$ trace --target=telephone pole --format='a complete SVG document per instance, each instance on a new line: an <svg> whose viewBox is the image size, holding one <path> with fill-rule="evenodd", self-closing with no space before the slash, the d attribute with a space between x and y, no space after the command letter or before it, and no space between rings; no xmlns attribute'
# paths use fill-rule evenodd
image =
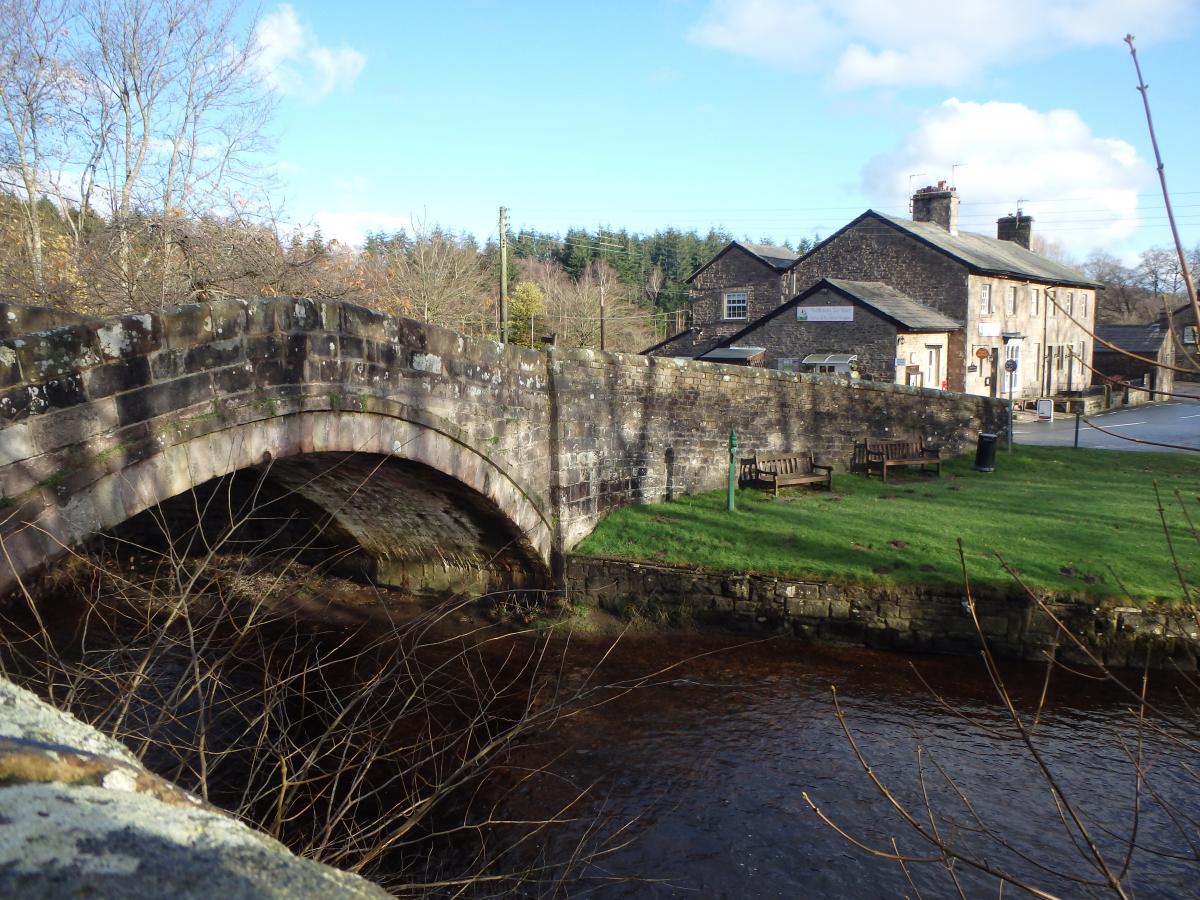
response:
<svg viewBox="0 0 1200 900"><path fill-rule="evenodd" d="M499 321L499 339L502 344L508 342L508 326L509 312L508 307L507 242L507 207L501 206L499 212L500 282Z"/></svg>

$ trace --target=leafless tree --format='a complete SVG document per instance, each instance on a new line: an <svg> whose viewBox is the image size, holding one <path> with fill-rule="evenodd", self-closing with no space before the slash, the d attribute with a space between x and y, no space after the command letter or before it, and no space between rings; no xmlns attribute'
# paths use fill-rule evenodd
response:
<svg viewBox="0 0 1200 900"><path fill-rule="evenodd" d="M402 233L388 238L366 263L373 278L379 308L458 330L479 335L495 334L496 325L495 310L498 281L473 238L414 220L411 233Z"/></svg>
<svg viewBox="0 0 1200 900"><path fill-rule="evenodd" d="M18 201L22 216L22 235L28 259L33 287L40 293L46 286L40 203L47 190L46 169L63 149L55 142L57 117L62 115L65 98L65 66L64 52L66 29L71 17L66 3L56 0L0 0L0 106L3 112L4 129L0 134L0 171L5 187L13 192Z"/></svg>

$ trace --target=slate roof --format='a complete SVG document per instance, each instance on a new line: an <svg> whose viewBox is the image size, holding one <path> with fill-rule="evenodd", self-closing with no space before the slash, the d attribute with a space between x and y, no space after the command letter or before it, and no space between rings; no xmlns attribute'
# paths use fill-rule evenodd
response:
<svg viewBox="0 0 1200 900"><path fill-rule="evenodd" d="M716 348L730 347L775 317L792 310L806 298L822 289L831 289L867 305L912 331L948 331L961 329L963 325L879 282L858 282L840 279L824 278L803 292L726 338L715 343ZM908 325L905 319L909 322L924 324Z"/></svg>
<svg viewBox="0 0 1200 900"><path fill-rule="evenodd" d="M913 331L949 331L961 329L962 324L925 305L913 300L901 292L881 282L866 282L829 278L822 280L837 290L854 298L866 305L891 318L906 328Z"/></svg>
<svg viewBox="0 0 1200 900"><path fill-rule="evenodd" d="M752 243L741 241L732 241L736 244L761 259L769 265L781 272L785 270L799 258L799 254L784 247L772 245Z"/></svg>
<svg viewBox="0 0 1200 900"><path fill-rule="evenodd" d="M1112 344L1124 351L1132 352L1141 355L1156 355L1170 332L1162 322L1145 324L1097 325L1095 331L1097 338ZM1095 353L1110 352L1118 352L1097 342L1094 349Z"/></svg>
<svg viewBox="0 0 1200 900"><path fill-rule="evenodd" d="M706 262L699 266L686 280L688 284L698 275L718 260L733 248L738 247L755 257L779 273L786 271L799 259L799 255L795 252L779 246L753 243L735 240L731 240L725 247Z"/></svg>
<svg viewBox="0 0 1200 900"><path fill-rule="evenodd" d="M965 231L953 235L936 223L912 221L869 210L820 243L819 247L835 239L843 232L868 218L874 218L911 235L926 244L961 262L975 273L1014 277L1064 285L1094 288L1103 288L1102 284L1090 280L1077 270L1028 250L1016 243Z"/></svg>
<svg viewBox="0 0 1200 900"><path fill-rule="evenodd" d="M729 347L718 347L696 357L698 359L714 361L747 361L766 352L764 347L739 347L731 346Z"/></svg>

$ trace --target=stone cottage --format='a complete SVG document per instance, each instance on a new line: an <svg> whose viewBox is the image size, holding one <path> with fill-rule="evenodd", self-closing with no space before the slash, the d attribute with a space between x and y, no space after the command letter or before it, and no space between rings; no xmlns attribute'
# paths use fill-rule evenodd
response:
<svg viewBox="0 0 1200 900"><path fill-rule="evenodd" d="M945 381L947 353L952 335L961 333L962 324L906 296L894 288L879 282L864 282L826 278L718 344L717 348L699 358L711 359L724 348L762 350L764 366L789 371L838 371L841 365L863 377L918 386L941 387ZM797 355L796 347L806 350L803 356Z"/></svg>
<svg viewBox="0 0 1200 900"><path fill-rule="evenodd" d="M648 355L697 358L714 348L725 338L779 306L795 294L795 280L787 271L798 258L796 253L783 247L732 240L710 260L695 271L686 281L690 286L690 327L643 351Z"/></svg>
<svg viewBox="0 0 1200 900"><path fill-rule="evenodd" d="M880 283L961 326L947 332L943 377L934 381L923 374L924 384L972 393L1025 399L1047 396L1087 384L1067 363L1073 357L1091 363L1097 284L1070 267L1031 251L1033 219L1019 212L998 219L996 238L958 230L958 197L954 188L941 183L918 190L913 197L913 219L908 220L869 210L817 245L778 275L781 288L801 294L824 279ZM707 298L723 291L715 272L693 303L693 332L711 328L712 303ZM672 338L644 351L656 355L702 355L686 352L686 343ZM779 359L802 358L818 348L798 345ZM855 330L848 329L842 352L856 353ZM895 364L893 374L902 383L910 377L909 364ZM1014 359L1017 371L1007 374L1003 363ZM700 351L709 349L733 333L732 329ZM905 359L912 358L913 348L904 350ZM894 361L902 357L898 345Z"/></svg>
<svg viewBox="0 0 1200 900"><path fill-rule="evenodd" d="M1096 334L1098 341L1094 354L1094 372L1087 373L1088 381L1097 384L1118 382L1115 388L1123 391L1127 401L1160 399L1159 392L1170 393L1174 388L1174 369L1176 341L1165 321L1146 324L1097 325ZM1139 392L1121 388L1120 384L1145 386L1146 391Z"/></svg>

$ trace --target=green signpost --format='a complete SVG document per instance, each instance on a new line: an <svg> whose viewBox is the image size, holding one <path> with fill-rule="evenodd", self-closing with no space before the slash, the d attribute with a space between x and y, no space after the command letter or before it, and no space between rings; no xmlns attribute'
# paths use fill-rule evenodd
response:
<svg viewBox="0 0 1200 900"><path fill-rule="evenodd" d="M735 490L737 482L737 448L738 446L736 432L731 429L729 440L729 470L727 504L727 511L731 512L735 511Z"/></svg>

